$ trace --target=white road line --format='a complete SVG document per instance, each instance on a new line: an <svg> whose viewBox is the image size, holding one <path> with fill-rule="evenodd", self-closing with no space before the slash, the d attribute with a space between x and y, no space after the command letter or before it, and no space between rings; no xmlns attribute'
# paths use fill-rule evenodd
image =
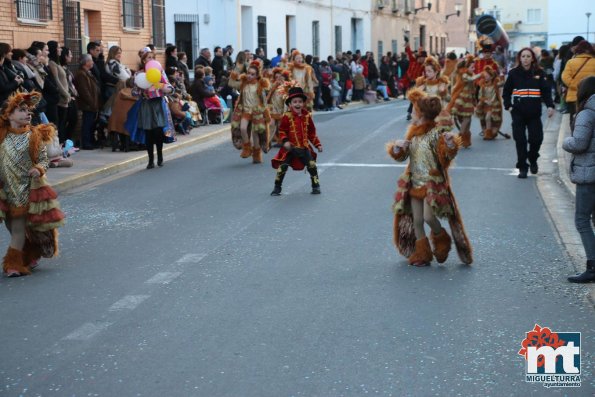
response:
<svg viewBox="0 0 595 397"><path fill-rule="evenodd" d="M353 163L318 163L317 166L320 167L356 167L379 168L405 168L408 164L375 164ZM455 166L450 168L451 169L465 170L486 171L493 171L510 172L515 173L515 169L508 168L486 167L462 166Z"/></svg>
<svg viewBox="0 0 595 397"><path fill-rule="evenodd" d="M129 310L133 310L145 300L151 296L149 295L129 295L124 297L112 305L109 309L109 311Z"/></svg>
<svg viewBox="0 0 595 397"><path fill-rule="evenodd" d="M182 272L162 272L158 273L150 279L145 282L145 283L150 284L167 284L169 283L182 274Z"/></svg>
<svg viewBox="0 0 595 397"><path fill-rule="evenodd" d="M67 340L73 340L84 341L90 339L102 331L108 328L113 323L103 322L99 322L95 323L86 323L70 334L63 338Z"/></svg>
<svg viewBox="0 0 595 397"><path fill-rule="evenodd" d="M177 263L198 263L207 256L207 254L201 253L199 254L187 254L182 257L175 262Z"/></svg>

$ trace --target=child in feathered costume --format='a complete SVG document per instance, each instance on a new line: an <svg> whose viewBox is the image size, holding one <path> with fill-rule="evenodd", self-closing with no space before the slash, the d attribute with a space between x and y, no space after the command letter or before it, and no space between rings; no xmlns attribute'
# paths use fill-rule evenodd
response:
<svg viewBox="0 0 595 397"><path fill-rule="evenodd" d="M466 234L456 201L450 185L448 170L451 161L457 154L461 138L449 132L445 132L436 125L435 119L442 109L441 102L438 97L428 95L417 89L409 91L408 98L413 104L413 120L408 130L404 141L398 141L387 144L387 153L397 161L404 161L409 157L409 165L399 179L393 207L394 217L394 243L401 254L407 257L410 264L416 266L428 266L434 257L440 263L446 262L451 246L451 238L438 219L447 217L460 259L465 264L472 264L472 249ZM424 229L424 221L430 226L433 251Z"/></svg>
<svg viewBox="0 0 595 397"><path fill-rule="evenodd" d="M288 90L292 86L292 82L290 78L290 72L279 67L275 67L272 71L273 84L267 97L267 103L269 106L271 118L271 123L270 128L271 134L274 138L276 144L280 144L278 128L286 108L285 101L288 94Z"/></svg>
<svg viewBox="0 0 595 397"><path fill-rule="evenodd" d="M56 199L58 194L47 184L45 176L49 163L46 148L56 134L56 129L51 125L31 126L31 113L41 99L41 93L14 93L3 105L0 116L0 221L4 220L11 237L9 248L3 260L3 271L6 276L11 277L29 275L41 257L54 257L58 251L58 235L56 229L63 224L64 216Z"/></svg>
<svg viewBox="0 0 595 397"><path fill-rule="evenodd" d="M304 56L297 50L292 51L292 62L289 63L288 68L291 74L291 77L303 90L308 99L306 103L307 108L311 111L313 108L313 100L315 96L314 89L316 78L313 70L311 66L304 62Z"/></svg>
<svg viewBox="0 0 595 397"><path fill-rule="evenodd" d="M502 122L502 99L500 95L498 76L497 72L489 66L486 66L482 73L482 78L478 81L479 89L479 99L476 112L482 115L485 121L484 140L493 140L497 135Z"/></svg>
<svg viewBox="0 0 595 397"><path fill-rule="evenodd" d="M240 157L245 158L252 156L254 163L262 163L262 151L268 152L270 115L266 103L266 92L269 88L269 80L261 76L261 71L262 65L258 60L251 62L245 74L238 75L236 72L232 72L229 79L240 82L240 95L237 100L232 117L231 129L232 131L232 141L235 147L242 150Z"/></svg>
<svg viewBox="0 0 595 397"><path fill-rule="evenodd" d="M437 60L432 56L426 58L423 65L423 75L416 79L416 87L431 96L436 96L440 98L443 109L436 119L436 123L446 130L450 130L453 126L452 117L446 109L448 102L448 89L450 81L446 76L440 76L441 67Z"/></svg>
<svg viewBox="0 0 595 397"><path fill-rule="evenodd" d="M466 148L471 147L471 133L470 131L471 119L475 109L475 92L476 88L474 82L482 75L474 74L474 57L471 55L467 55L464 60L457 65L457 81L452 93L450 102L447 108L449 112L457 118L460 124L460 135L462 139L462 146Z"/></svg>

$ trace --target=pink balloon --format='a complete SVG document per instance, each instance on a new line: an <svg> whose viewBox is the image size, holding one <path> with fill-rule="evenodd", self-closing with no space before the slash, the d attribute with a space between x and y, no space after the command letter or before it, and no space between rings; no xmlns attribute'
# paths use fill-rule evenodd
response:
<svg viewBox="0 0 595 397"><path fill-rule="evenodd" d="M159 70L160 72L163 71L162 65L157 61L156 60L152 60L148 62L147 62L145 66L145 70L147 70L155 68Z"/></svg>

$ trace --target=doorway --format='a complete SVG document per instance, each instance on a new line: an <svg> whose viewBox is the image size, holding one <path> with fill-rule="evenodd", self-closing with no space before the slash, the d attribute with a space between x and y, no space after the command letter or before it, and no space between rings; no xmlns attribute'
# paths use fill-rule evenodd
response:
<svg viewBox="0 0 595 397"><path fill-rule="evenodd" d="M187 56L189 69L193 70L194 64L193 41L192 33L193 31L193 23L189 22L175 22L175 43L178 52L185 52Z"/></svg>

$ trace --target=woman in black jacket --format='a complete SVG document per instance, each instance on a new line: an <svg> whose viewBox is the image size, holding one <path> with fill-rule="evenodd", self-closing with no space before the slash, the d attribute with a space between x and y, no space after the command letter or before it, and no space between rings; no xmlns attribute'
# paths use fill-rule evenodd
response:
<svg viewBox="0 0 595 397"><path fill-rule="evenodd" d="M23 76L19 75L10 65L10 60L12 53L12 49L10 45L6 43L0 43L0 107L3 102L23 84Z"/></svg>
<svg viewBox="0 0 595 397"><path fill-rule="evenodd" d="M543 128L541 120L542 99L548 108L548 118L554 115L554 105L551 97L551 93L545 79L545 73L538 65L537 59L533 51L529 48L524 48L517 54L517 66L510 70L503 91L504 108L511 111L513 136L516 143L517 159L516 167L519 171L519 178L527 178L527 172L529 168L532 174L537 174L538 170L537 160L539 156L539 150L543 140ZM527 142L530 146L527 151ZM528 140L526 134L528 130Z"/></svg>

